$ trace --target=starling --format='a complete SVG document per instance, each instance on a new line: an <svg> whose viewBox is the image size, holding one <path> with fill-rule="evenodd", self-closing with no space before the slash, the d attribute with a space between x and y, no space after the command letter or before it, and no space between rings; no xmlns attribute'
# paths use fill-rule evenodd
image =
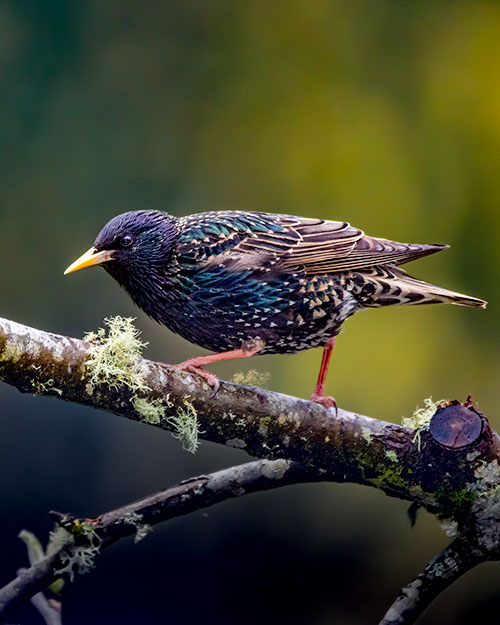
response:
<svg viewBox="0 0 500 625"><path fill-rule="evenodd" d="M485 308L485 301L447 290L413 278L400 268L401 264L446 249L447 245L406 244L368 236L348 223L260 212L214 211L177 218L161 211L141 210L118 215L106 224L97 237L93 246L67 269L65 274L93 265L101 265L129 294L135 303L154 319L191 342L217 353L192 358L178 365L182 369L200 374L213 385L217 385L217 377L201 367L218 361L261 354L288 354L320 346L324 349L317 385L311 399L328 407L335 407L335 399L324 396L324 384L335 340L344 321L357 311L367 308L395 305L416 305L432 303L448 303Z"/></svg>

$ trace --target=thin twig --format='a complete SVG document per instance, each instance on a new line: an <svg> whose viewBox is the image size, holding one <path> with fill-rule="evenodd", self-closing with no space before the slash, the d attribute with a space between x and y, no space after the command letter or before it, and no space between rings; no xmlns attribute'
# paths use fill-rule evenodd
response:
<svg viewBox="0 0 500 625"><path fill-rule="evenodd" d="M47 625L62 625L62 607L61 602L52 598L48 600L44 593L40 592L31 597L30 601L42 617ZM18 570L17 574L20 575L28 570L23 568Z"/></svg>
<svg viewBox="0 0 500 625"><path fill-rule="evenodd" d="M61 602L56 599L48 599L41 591L32 596L30 600L33 606L39 613L47 625L62 625L62 607ZM18 576L23 575L29 570L26 568L22 568L17 571Z"/></svg>
<svg viewBox="0 0 500 625"><path fill-rule="evenodd" d="M31 598L31 602L45 621L46 625L62 625L62 616L61 603L54 599L47 599L43 593L38 593Z"/></svg>

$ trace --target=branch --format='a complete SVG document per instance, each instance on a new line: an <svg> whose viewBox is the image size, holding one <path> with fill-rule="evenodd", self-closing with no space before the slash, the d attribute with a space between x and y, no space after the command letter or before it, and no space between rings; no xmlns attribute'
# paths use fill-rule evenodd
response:
<svg viewBox="0 0 500 625"><path fill-rule="evenodd" d="M31 597L30 601L35 608L39 613L47 625L62 625L62 609L61 602L54 599L47 599L42 591ZM27 573L27 569L20 569L17 574Z"/></svg>
<svg viewBox="0 0 500 625"><path fill-rule="evenodd" d="M60 571L65 570L64 577L71 577L76 573L86 572L81 563L85 551L88 564L101 551L121 538L135 535L137 541L144 537L151 526L246 494L269 490L292 484L326 480L325 475L302 465L284 460L260 460L193 478L122 507L107 512L94 519L81 519L55 512L50 515L64 531L61 544L48 555L29 568L21 570L16 578L0 590L0 619L6 617L16 606L45 589L54 581L62 576ZM338 481L344 481L341 475Z"/></svg>
<svg viewBox="0 0 500 625"><path fill-rule="evenodd" d="M472 566L485 559L500 559L500 441L486 419L470 402L447 401L416 414L406 427L341 410L337 413L305 400L269 391L222 382L217 394L198 376L140 358L134 329L121 333L111 327L110 338L101 331L90 342L43 332L0 318L0 379L24 392L52 396L93 407L173 432L178 437L189 435L191 445L198 433L206 440L241 448L257 458L276 459L277 465L267 460L192 480L147 499L87 522L55 513L55 519L67 529L70 541L0 590L0 612L45 588L59 569L67 569L68 557L81 545L97 550L136 530L122 519L142 515L141 524L152 524L241 494L294 482L325 479L360 483L379 488L389 495L405 499L457 524L463 538L454 542L448 555L440 556L400 595L388 617L408 624L439 591L465 571L465 562ZM419 590L417 599L408 599L416 584ZM445 575L436 574L436 563L444 566ZM446 557L452 558L456 564L446 569ZM91 535L80 534L92 528ZM273 477L264 473L272 468Z"/></svg>
<svg viewBox="0 0 500 625"><path fill-rule="evenodd" d="M432 559L421 574L399 592L398 596L381 621L379 625L407 625L413 623L436 597L460 577L478 564L488 560L488 555L476 546L470 536L460 535L436 557Z"/></svg>
<svg viewBox="0 0 500 625"><path fill-rule="evenodd" d="M93 383L89 371L89 355L92 351L92 343L40 331L0 318L0 379L24 392L51 396L86 405L175 432L178 424L177 418L185 414L187 405L194 412L200 435L203 439L243 449L254 457L283 458L297 461L331 473L346 475L346 480L380 488L388 494L417 503L435 513L442 509L442 504L435 495L438 488L446 495L445 487L455 490L474 480L473 471L463 455L450 447L450 461L461 475L458 485L446 470L436 470L435 459L436 447L417 444L414 430L339 409L337 417L320 405L301 399L270 391L221 382L217 395L200 377L163 364L135 358L132 373L141 375L142 391L112 379L105 384ZM486 460L497 455L496 437L488 435L477 440L485 443L481 449L481 457ZM440 456L445 455L441 445Z"/></svg>
<svg viewBox="0 0 500 625"><path fill-rule="evenodd" d="M42 617L47 625L62 625L61 607L60 603L53 599L47 600L43 593L38 593L31 598L31 604L35 607Z"/></svg>

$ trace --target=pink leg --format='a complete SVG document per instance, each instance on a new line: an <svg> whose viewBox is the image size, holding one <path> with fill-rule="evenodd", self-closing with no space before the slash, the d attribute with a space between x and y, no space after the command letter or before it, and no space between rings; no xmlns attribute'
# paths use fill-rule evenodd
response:
<svg viewBox="0 0 500 625"><path fill-rule="evenodd" d="M336 342L336 337L332 337L327 342L324 347L320 369L316 386L311 398L312 402L319 403L327 408L335 408L337 411L337 405L335 400L333 397L324 395L325 382L331 358Z"/></svg>
<svg viewBox="0 0 500 625"><path fill-rule="evenodd" d="M174 366L182 370L197 374L204 378L213 388L216 393L219 387L219 382L216 375L202 368L204 366L217 362L232 359L250 357L262 350L264 346L264 342L259 339L254 341L246 341L243 345L241 349L238 349L211 355L194 357L187 360Z"/></svg>

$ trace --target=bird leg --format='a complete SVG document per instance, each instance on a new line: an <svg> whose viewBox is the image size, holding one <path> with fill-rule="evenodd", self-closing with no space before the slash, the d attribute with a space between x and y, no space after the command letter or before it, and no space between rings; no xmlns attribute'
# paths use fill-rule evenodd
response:
<svg viewBox="0 0 500 625"><path fill-rule="evenodd" d="M240 349L232 350L211 355L194 357L173 366L182 370L197 374L204 378L210 386L214 386L214 395L219 387L219 381L216 375L202 368L203 366L225 360L249 357L253 356L263 349L265 344L263 340L258 339L245 341Z"/></svg>
<svg viewBox="0 0 500 625"><path fill-rule="evenodd" d="M331 357L336 343L336 337L331 337L326 343L324 347L320 369L316 386L314 391L311 397L311 401L318 403L327 408L334 408L337 412L337 405L336 401L333 397L324 395L325 382Z"/></svg>

